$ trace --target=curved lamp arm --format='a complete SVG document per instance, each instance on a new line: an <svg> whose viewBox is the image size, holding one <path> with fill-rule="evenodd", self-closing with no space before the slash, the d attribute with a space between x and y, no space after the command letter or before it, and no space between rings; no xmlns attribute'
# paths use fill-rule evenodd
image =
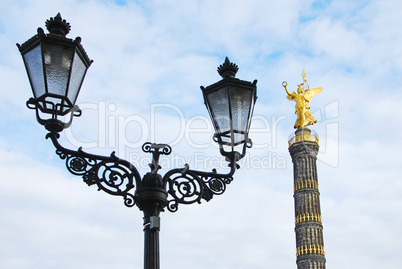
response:
<svg viewBox="0 0 402 269"><path fill-rule="evenodd" d="M97 184L98 190L102 190L112 195L118 196L122 196L124 200L124 204L129 207L135 206L136 200L133 189L141 183L141 178L137 169L129 162L115 156L113 151L110 156L102 156L90 154L85 152L80 148L76 151L66 149L58 143L59 134L55 132L51 132L47 134L46 138L50 138L56 148L56 153L61 159L66 160L66 167L68 171L74 175L82 176L84 182L89 186Z"/></svg>
<svg viewBox="0 0 402 269"><path fill-rule="evenodd" d="M146 184L135 167L127 161L116 157L113 151L110 156L103 156L86 153L80 148L76 151L65 148L61 146L58 140L59 136L58 132L49 132L46 137L51 139L56 149L56 154L62 159L66 161L66 167L68 171L74 175L82 176L83 180L88 186L97 185L98 189L115 196L123 196L125 206L131 207L135 205L137 200L135 189L141 187ZM168 193L167 209L172 212L178 211L178 204L184 204L201 203L202 199L209 201L216 195L220 195L224 193L226 189L226 185L232 183L234 173L239 167L236 163L236 159L232 158L230 164L230 171L226 174L217 173L215 169L211 172L198 171L189 169L189 165L187 163L184 168L178 168L168 171L163 177L160 187ZM170 146L163 144L156 144L146 143L142 146L144 152L152 153L153 159L150 165L151 173L156 175L160 167L158 163L160 154L169 155L171 151Z"/></svg>
<svg viewBox="0 0 402 269"><path fill-rule="evenodd" d="M213 197L213 195L220 195L224 193L226 189L226 185L231 183L233 179L233 175L239 167L234 160L229 165L231 168L230 172L226 174L218 174L215 169L211 172L205 172L193 170L190 170L187 163L183 169L173 169L167 172L163 178L164 188L167 189L169 195L167 209L172 212L178 211L178 204L184 204L201 203L201 198L209 202Z"/></svg>

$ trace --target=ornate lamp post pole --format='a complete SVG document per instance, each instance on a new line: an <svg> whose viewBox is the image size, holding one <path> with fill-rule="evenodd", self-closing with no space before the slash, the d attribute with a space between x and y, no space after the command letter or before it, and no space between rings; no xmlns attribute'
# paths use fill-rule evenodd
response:
<svg viewBox="0 0 402 269"><path fill-rule="evenodd" d="M217 70L223 79L205 88L201 87L206 105L215 129L214 140L219 144L220 152L229 163L230 171L226 174L221 174L216 171L206 172L191 170L188 165L168 171L164 176L158 174L160 155L170 155L171 147L165 144L144 143L141 150L152 154L151 172L145 174L142 179L136 168L127 161L116 157L113 152L110 156L100 156L87 153L81 150L69 150L58 143L59 133L71 125L73 117L81 115L81 111L75 103L87 70L92 63L80 43L81 39L77 37L74 41L65 37L70 29L70 24L58 15L46 21L46 27L50 33L46 34L38 27L38 34L21 45L17 44L22 55L34 96L27 101L28 108L35 109L37 119L49 132L45 137L51 139L56 149L56 154L66 162L66 167L69 172L82 178L89 186L94 185L109 194L123 197L124 204L129 207L136 205L144 214L144 269L159 269L159 242L160 212L166 208L171 212L177 211L179 204L200 203L202 199L209 201L215 195L219 195L225 192L227 184L231 183L234 173L239 167L236 163L246 154L246 148L252 146L248 134L256 97L256 80L252 83L235 78L238 67L227 59ZM59 119L67 115L68 120Z"/></svg>

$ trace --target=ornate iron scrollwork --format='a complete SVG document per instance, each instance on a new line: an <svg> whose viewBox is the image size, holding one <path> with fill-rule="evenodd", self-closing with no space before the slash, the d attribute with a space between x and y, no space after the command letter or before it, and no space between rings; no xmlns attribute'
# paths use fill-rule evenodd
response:
<svg viewBox="0 0 402 269"><path fill-rule="evenodd" d="M187 164L184 169L172 169L164 176L163 181L167 186L167 190L169 195L167 209L172 212L176 212L178 209L178 204L184 204L201 203L201 198L209 202L213 197L213 195L220 195L224 193L226 189L226 185L231 183L233 179L233 174L238 167L233 161L231 164L231 171L227 174L218 174L215 169L211 172L205 172L190 170Z"/></svg>
<svg viewBox="0 0 402 269"><path fill-rule="evenodd" d="M135 199L134 192L135 184L139 185L141 182L141 178L136 168L130 163L115 156L114 152L109 156L100 156L87 153L80 148L76 151L69 150L61 146L58 142L59 134L52 132L45 137L51 139L56 149L56 153L61 159L66 160L66 167L68 171L74 175L82 176L83 180L88 186L97 185L99 190L105 191L109 194L117 196L122 196L124 199L124 203L127 207L131 207L135 205Z"/></svg>
<svg viewBox="0 0 402 269"><path fill-rule="evenodd" d="M85 152L80 148L76 151L70 150L63 147L58 142L59 134L55 132L51 132L45 137L51 139L56 149L56 153L61 159L65 160L67 170L74 175L82 176L84 182L89 186L96 185L98 189L104 191L109 194L123 197L125 206L131 207L136 204L136 197L135 188L147 187L149 175L142 180L138 170L129 162L119 158L112 152L110 156L102 156L90 154ZM201 203L202 199L209 201L216 195L220 195L224 193L227 185L232 182L234 173L237 168L236 159L232 158L230 165L231 169L228 174L219 174L215 169L211 172L205 172L190 170L187 164L181 169L173 169L167 172L163 178L156 173L160 169L159 162L159 155L169 155L171 152L171 146L164 144L156 144L147 142L142 146L143 151L153 155L152 161L149 165L151 169L151 173L161 179L159 188L168 193L167 204L167 209L172 212L177 212L179 204L184 204Z"/></svg>
<svg viewBox="0 0 402 269"><path fill-rule="evenodd" d="M168 155L170 154L172 150L170 146L166 144L158 144L147 142L143 144L142 149L144 152L153 154L152 155L152 163L148 164L151 169L151 173L152 173L156 174L157 172L161 167L159 164L159 156L162 155Z"/></svg>

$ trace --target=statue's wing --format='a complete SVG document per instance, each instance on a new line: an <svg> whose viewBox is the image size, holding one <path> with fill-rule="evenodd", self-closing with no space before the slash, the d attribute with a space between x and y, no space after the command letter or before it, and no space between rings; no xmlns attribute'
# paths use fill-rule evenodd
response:
<svg viewBox="0 0 402 269"><path fill-rule="evenodd" d="M321 87L317 87L319 88L307 89L306 90L304 94L304 98L308 101L311 101L312 98L317 95L321 92L323 88Z"/></svg>

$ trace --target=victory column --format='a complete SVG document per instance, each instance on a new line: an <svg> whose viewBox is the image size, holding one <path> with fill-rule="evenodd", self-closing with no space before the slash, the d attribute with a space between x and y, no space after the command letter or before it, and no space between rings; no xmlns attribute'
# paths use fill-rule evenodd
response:
<svg viewBox="0 0 402 269"><path fill-rule="evenodd" d="M295 212L296 253L297 258L296 261L298 269L325 269L325 256L323 238L323 229L321 215L317 173L316 162L319 146L318 136L311 130L305 127L318 122L309 110L308 104L311 99L322 91L322 87L310 89L305 78L307 74L303 71L302 76L304 81L298 86L297 93L288 91L286 81L282 84L286 90L288 99L297 102L295 106L297 118L296 122L294 126L296 130L289 140L289 151L292 159L294 170L294 190Z"/></svg>

